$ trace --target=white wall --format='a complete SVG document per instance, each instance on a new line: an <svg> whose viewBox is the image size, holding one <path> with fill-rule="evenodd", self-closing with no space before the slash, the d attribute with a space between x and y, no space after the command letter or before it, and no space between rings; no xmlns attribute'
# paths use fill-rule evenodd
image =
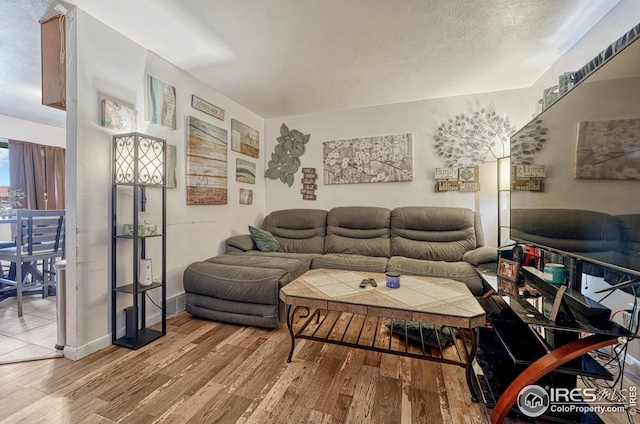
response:
<svg viewBox="0 0 640 424"><path fill-rule="evenodd" d="M558 84L558 77L565 72L572 72L581 68L611 44L640 22L640 2L636 0L621 0L618 4L565 54L531 86L532 106L536 106L538 101L542 98L544 89Z"/></svg>
<svg viewBox="0 0 640 424"><path fill-rule="evenodd" d="M66 143L66 133L65 129L7 116L0 114L0 138L4 138L60 147L65 147Z"/></svg>
<svg viewBox="0 0 640 424"><path fill-rule="evenodd" d="M69 78L68 141L68 190L73 192L68 201L68 224L77 231L69 237L69 256L77 260L68 264L69 291L76 297L69 300L71 322L70 348L64 351L68 357L79 358L110 344L110 275L111 220L110 215L112 131L99 126L100 101L105 97L138 110L138 132L164 139L178 148L178 189L167 190L167 296L183 293L182 272L189 263L222 253L224 239L235 233L246 232L246 226L264 214L264 181L259 178L254 186L235 182L235 157L251 158L229 150L228 161L228 206L186 206L185 161L186 116L192 115L225 129L230 132L230 119L235 118L260 131L263 140L264 120L216 91L121 35L81 10L76 10L71 45L77 43L72 65ZM177 130L171 130L144 122L144 74L149 74L175 87L177 95ZM224 122L191 108L192 93L224 109L226 113ZM255 190L253 206L239 205L239 186ZM258 175L264 174L263 161L256 158ZM160 270L154 265L156 273Z"/></svg>
<svg viewBox="0 0 640 424"><path fill-rule="evenodd" d="M513 128L518 129L528 121L533 110L527 103L527 89L498 92L421 101L342 111L337 111L269 119L266 124L266 150L265 161L269 161L280 133L280 126L284 123L290 128L312 135L301 159L302 167L316 168L318 175L317 201L301 200L301 171L295 174L295 181L291 188L277 180L268 179L266 183L267 191L266 209L268 213L274 210L290 208L308 208L329 209L336 206L361 205L393 208L400 206L418 205L464 207L481 212L487 245L497 246L497 168L494 162L480 166L481 191L474 193L453 192L435 193L434 168L444 167L444 160L436 155L434 137L440 124L461 114L470 115L484 107L507 115ZM413 182L403 182L330 185L323 184L323 142L335 140L405 133L413 133Z"/></svg>

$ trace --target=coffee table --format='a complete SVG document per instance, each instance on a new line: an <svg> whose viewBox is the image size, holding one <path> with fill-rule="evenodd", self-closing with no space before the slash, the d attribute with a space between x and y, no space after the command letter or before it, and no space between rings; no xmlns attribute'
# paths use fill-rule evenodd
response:
<svg viewBox="0 0 640 424"><path fill-rule="evenodd" d="M477 348L478 329L486 324L485 312L464 283L442 278L411 276L401 276L401 288L392 289L385 286L386 274L325 269L314 269L281 288L279 296L286 306L287 323L291 339L291 348L287 362L291 362L297 339L305 339L461 366L465 368L467 382L473 402L478 401L473 375L472 364ZM421 330L416 332L421 341L416 344L409 343L409 332L406 321L418 322ZM397 327L403 328L404 344L398 342L385 327L390 322L397 332ZM454 336L450 345L443 343L442 331L447 326ZM378 287L368 285L364 288L358 287L364 278L374 278ZM425 340L424 334L427 327L436 336L431 340ZM304 310L300 320L294 324L296 314L300 309Z"/></svg>

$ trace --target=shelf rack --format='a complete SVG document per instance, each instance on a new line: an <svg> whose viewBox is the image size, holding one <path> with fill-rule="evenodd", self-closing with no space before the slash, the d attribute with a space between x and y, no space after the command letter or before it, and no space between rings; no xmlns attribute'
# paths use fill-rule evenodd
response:
<svg viewBox="0 0 640 424"><path fill-rule="evenodd" d="M166 329L166 147L164 140L138 133L130 133L113 136L112 232L112 343L132 349L137 349L165 335ZM140 235L140 223L139 212L146 212L147 190L160 190L161 223L158 229L158 234L148 235ZM160 264L161 274L158 282L154 279L151 285L141 285L138 280L140 259L147 259L147 242L152 243L160 243ZM118 234L124 221L118 217L118 199L131 197L133 235ZM147 327L147 297L154 306L160 307L161 322L153 328ZM119 337L118 318L124 311L126 334ZM150 298L149 293L157 289L161 294L159 305ZM125 249L132 250L129 260L121 260ZM154 269L159 267L154 256ZM119 305L131 305L124 308ZM120 266L123 272L119 273Z"/></svg>

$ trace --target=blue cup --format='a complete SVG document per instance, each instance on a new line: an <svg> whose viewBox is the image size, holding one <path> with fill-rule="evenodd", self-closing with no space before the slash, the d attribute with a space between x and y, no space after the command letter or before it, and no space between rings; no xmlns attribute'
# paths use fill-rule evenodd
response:
<svg viewBox="0 0 640 424"><path fill-rule="evenodd" d="M399 288L400 286L400 273L394 272L387 272L386 275L386 286L389 288Z"/></svg>

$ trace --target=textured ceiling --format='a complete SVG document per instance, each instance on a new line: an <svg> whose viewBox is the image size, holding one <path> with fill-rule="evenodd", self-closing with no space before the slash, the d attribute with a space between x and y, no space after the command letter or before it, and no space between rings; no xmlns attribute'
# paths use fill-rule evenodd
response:
<svg viewBox="0 0 640 424"><path fill-rule="evenodd" d="M616 4L616 0L296 0L70 0L78 7L265 118L353 108L530 86L565 52ZM10 89L30 100L39 96L39 32L37 21L48 11L51 0L0 0L11 4L11 11L0 18L3 43L0 47L2 90ZM11 114L3 98L0 102L0 114L15 116L23 112L22 105ZM54 110L48 119L59 119ZM24 87L17 81L29 78Z"/></svg>

